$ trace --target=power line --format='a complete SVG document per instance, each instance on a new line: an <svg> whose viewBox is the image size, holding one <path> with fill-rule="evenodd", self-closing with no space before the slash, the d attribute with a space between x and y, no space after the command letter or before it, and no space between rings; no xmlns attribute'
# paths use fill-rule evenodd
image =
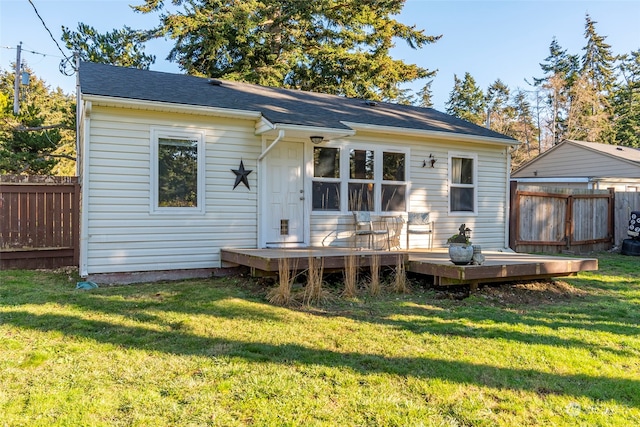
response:
<svg viewBox="0 0 640 427"><path fill-rule="evenodd" d="M23 52L27 52L33 54L40 55L44 57L50 56L51 57L60 58L64 58L60 56L47 53L38 52L29 50L22 48L21 51ZM0 46L0 48L9 49L13 50L17 49L16 47L6 46Z"/></svg>
<svg viewBox="0 0 640 427"><path fill-rule="evenodd" d="M65 59L69 60L69 59L60 46L57 41L54 37L41 16L38 11L32 0L28 0L29 2L32 6L36 14L49 34L51 38L54 42L56 45L58 49L62 54Z"/></svg>
<svg viewBox="0 0 640 427"><path fill-rule="evenodd" d="M53 35L47 26L45 22L39 13L35 5L32 0L28 0L46 30L49 34L51 38L54 42L58 49L62 54L64 58L59 65L59 69L62 74L67 75L71 75L75 72L75 68L73 62L73 60L66 55ZM70 66L72 71L67 71L67 66Z"/></svg>

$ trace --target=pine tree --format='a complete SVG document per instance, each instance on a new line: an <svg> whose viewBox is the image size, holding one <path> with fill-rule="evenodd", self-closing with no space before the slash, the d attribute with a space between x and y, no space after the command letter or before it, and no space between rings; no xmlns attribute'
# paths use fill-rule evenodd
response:
<svg viewBox="0 0 640 427"><path fill-rule="evenodd" d="M67 27L62 27L63 34L62 39L70 50L78 52L82 60L92 62L144 69L148 69L155 61L155 56L144 54L144 41L146 37L142 31L134 30L126 26L119 30L115 29L104 34L100 34L93 27L79 22L77 31L72 31Z"/></svg>
<svg viewBox="0 0 640 427"><path fill-rule="evenodd" d="M433 108L433 97L432 88L433 80L429 80L422 88L417 95L419 100L418 105L422 107Z"/></svg>
<svg viewBox="0 0 640 427"><path fill-rule="evenodd" d="M610 118L612 111L609 99L615 83L614 68L615 59L611 51L611 46L605 42L606 38L597 33L595 27L596 22L586 15L585 34L586 44L582 58L582 67L580 71L581 83L574 88L573 94L575 105L572 110L579 116L572 119L576 124L576 128L570 128L570 133L588 140L596 142L611 142L613 131Z"/></svg>
<svg viewBox="0 0 640 427"><path fill-rule="evenodd" d="M168 57L175 61L189 74L230 79L270 86L284 87L379 100L394 100L402 97L399 85L434 75L429 70L391 58L390 53L396 39L405 41L414 49L439 40L439 36L429 36L414 27L405 25L391 18L401 12L404 0L367 1L355 0L325 0L311 1L289 0L173 0L174 6L184 5L184 9L178 12L165 10L159 27L149 33L156 37L167 37L173 39L175 44ZM143 13L164 10L163 2L159 0L146 0L136 10Z"/></svg>
<svg viewBox="0 0 640 427"><path fill-rule="evenodd" d="M446 112L460 118L482 126L485 118L485 100L483 92L477 85L474 78L466 71L463 81L454 74L454 86L446 103Z"/></svg>
<svg viewBox="0 0 640 427"><path fill-rule="evenodd" d="M510 97L510 90L507 85L498 78L487 90L486 96L487 118L488 128L507 135L511 135L511 126L513 121L514 115L513 109L509 103Z"/></svg>
<svg viewBox="0 0 640 427"><path fill-rule="evenodd" d="M19 116L14 116L12 111L13 103L3 102L2 122L0 126L0 173L11 174L44 174L75 175L75 122L73 98L62 93L61 89L49 90L44 81L36 77L29 68L24 69L31 74L29 84L21 88ZM2 70L0 74L0 93L3 99L14 99L14 73Z"/></svg>
<svg viewBox="0 0 640 427"><path fill-rule="evenodd" d="M615 59L611 51L611 46L605 42L607 36L601 36L596 32L595 25L597 22L592 20L588 14L586 15L585 32L586 46L583 48L584 52L582 59L582 67L580 73L584 75L597 92L606 96L613 86L615 81L614 70L613 72Z"/></svg>
<svg viewBox="0 0 640 427"><path fill-rule="evenodd" d="M522 145L526 150L526 161L534 155L540 153L539 138L539 131L535 123L530 102L529 101L526 92L518 89L511 99L511 106L513 113L513 122L510 135L523 143Z"/></svg>
<svg viewBox="0 0 640 427"><path fill-rule="evenodd" d="M619 68L621 76L621 80L614 88L611 98L614 122L613 131L613 140L616 145L623 145L636 148L640 148L640 50L636 50L627 55L621 55L618 70Z"/></svg>

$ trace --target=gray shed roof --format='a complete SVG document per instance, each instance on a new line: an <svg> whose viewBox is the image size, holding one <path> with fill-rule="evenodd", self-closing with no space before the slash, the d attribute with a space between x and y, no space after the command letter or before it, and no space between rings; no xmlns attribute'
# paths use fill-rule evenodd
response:
<svg viewBox="0 0 640 427"><path fill-rule="evenodd" d="M573 140L564 140L563 143L573 144L588 149L600 152L607 155L638 163L640 164L640 149L636 149L631 147L627 147L616 145L607 144Z"/></svg>
<svg viewBox="0 0 640 427"><path fill-rule="evenodd" d="M427 131L442 132L518 142L512 138L430 108L394 104L381 102L369 103L364 100L304 91L267 87L231 81L222 80L220 85L211 84L211 79L185 75L126 68L87 62L81 62L79 72L81 94L86 95L95 95L120 98L259 112L265 119L274 124L309 126L346 130L351 129L344 122Z"/></svg>

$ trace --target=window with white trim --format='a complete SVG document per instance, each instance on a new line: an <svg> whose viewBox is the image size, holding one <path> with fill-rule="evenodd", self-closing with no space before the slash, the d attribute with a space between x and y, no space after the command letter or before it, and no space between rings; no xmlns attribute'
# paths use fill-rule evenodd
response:
<svg viewBox="0 0 640 427"><path fill-rule="evenodd" d="M348 146L344 147L314 147L313 157L314 161L313 196L313 211L339 211L346 212L355 210L381 212L406 212L407 179L406 168L408 154L407 150L373 149Z"/></svg>
<svg viewBox="0 0 640 427"><path fill-rule="evenodd" d="M454 213L458 212L463 213L476 213L477 209L477 156L473 154L450 153L449 160L449 212Z"/></svg>
<svg viewBox="0 0 640 427"><path fill-rule="evenodd" d="M204 212L204 163L204 132L198 131L167 129L153 129L152 134L151 149L152 155L151 180L152 195L151 199L151 211L155 213L200 213Z"/></svg>

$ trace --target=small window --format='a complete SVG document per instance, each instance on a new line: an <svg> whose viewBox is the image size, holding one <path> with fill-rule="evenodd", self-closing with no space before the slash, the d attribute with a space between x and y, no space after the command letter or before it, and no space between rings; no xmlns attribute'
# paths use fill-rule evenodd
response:
<svg viewBox="0 0 640 427"><path fill-rule="evenodd" d="M374 193L375 185L372 183L348 183L349 199L349 211L374 211Z"/></svg>
<svg viewBox="0 0 640 427"><path fill-rule="evenodd" d="M313 210L328 211L340 211L340 182L325 182L313 181Z"/></svg>
<svg viewBox="0 0 640 427"><path fill-rule="evenodd" d="M405 182L405 153L395 153L383 152L383 180L388 181L392 181Z"/></svg>
<svg viewBox="0 0 640 427"><path fill-rule="evenodd" d="M405 167L406 153L383 152L382 178L384 183L381 186L381 210L384 212L402 212L406 211L406 188Z"/></svg>
<svg viewBox="0 0 640 427"><path fill-rule="evenodd" d="M374 150L349 149L349 171L348 194L348 210L353 211L375 211L375 194L374 173L375 171Z"/></svg>
<svg viewBox="0 0 640 427"><path fill-rule="evenodd" d="M340 178L339 152L339 148L315 147L314 150L314 177L323 178Z"/></svg>
<svg viewBox="0 0 640 427"><path fill-rule="evenodd" d="M475 165L477 161L475 156L463 156L454 155L450 157L450 181L449 179L450 195L449 201L450 207L450 212L468 212L475 213L476 209L476 169Z"/></svg>
<svg viewBox="0 0 640 427"><path fill-rule="evenodd" d="M151 210L155 212L175 212L181 210L185 212L203 212L203 193L202 178L203 168L201 164L203 157L202 148L203 134L199 133L171 131L165 131L158 129L153 132L152 151L153 156L152 179L153 198Z"/></svg>
<svg viewBox="0 0 640 427"><path fill-rule="evenodd" d="M197 169L198 147L197 140L158 138L158 207L197 207L197 198L198 192L197 179L198 167Z"/></svg>
<svg viewBox="0 0 640 427"><path fill-rule="evenodd" d="M360 150L352 149L350 152L350 179L355 179L374 180L374 152L370 150Z"/></svg>

